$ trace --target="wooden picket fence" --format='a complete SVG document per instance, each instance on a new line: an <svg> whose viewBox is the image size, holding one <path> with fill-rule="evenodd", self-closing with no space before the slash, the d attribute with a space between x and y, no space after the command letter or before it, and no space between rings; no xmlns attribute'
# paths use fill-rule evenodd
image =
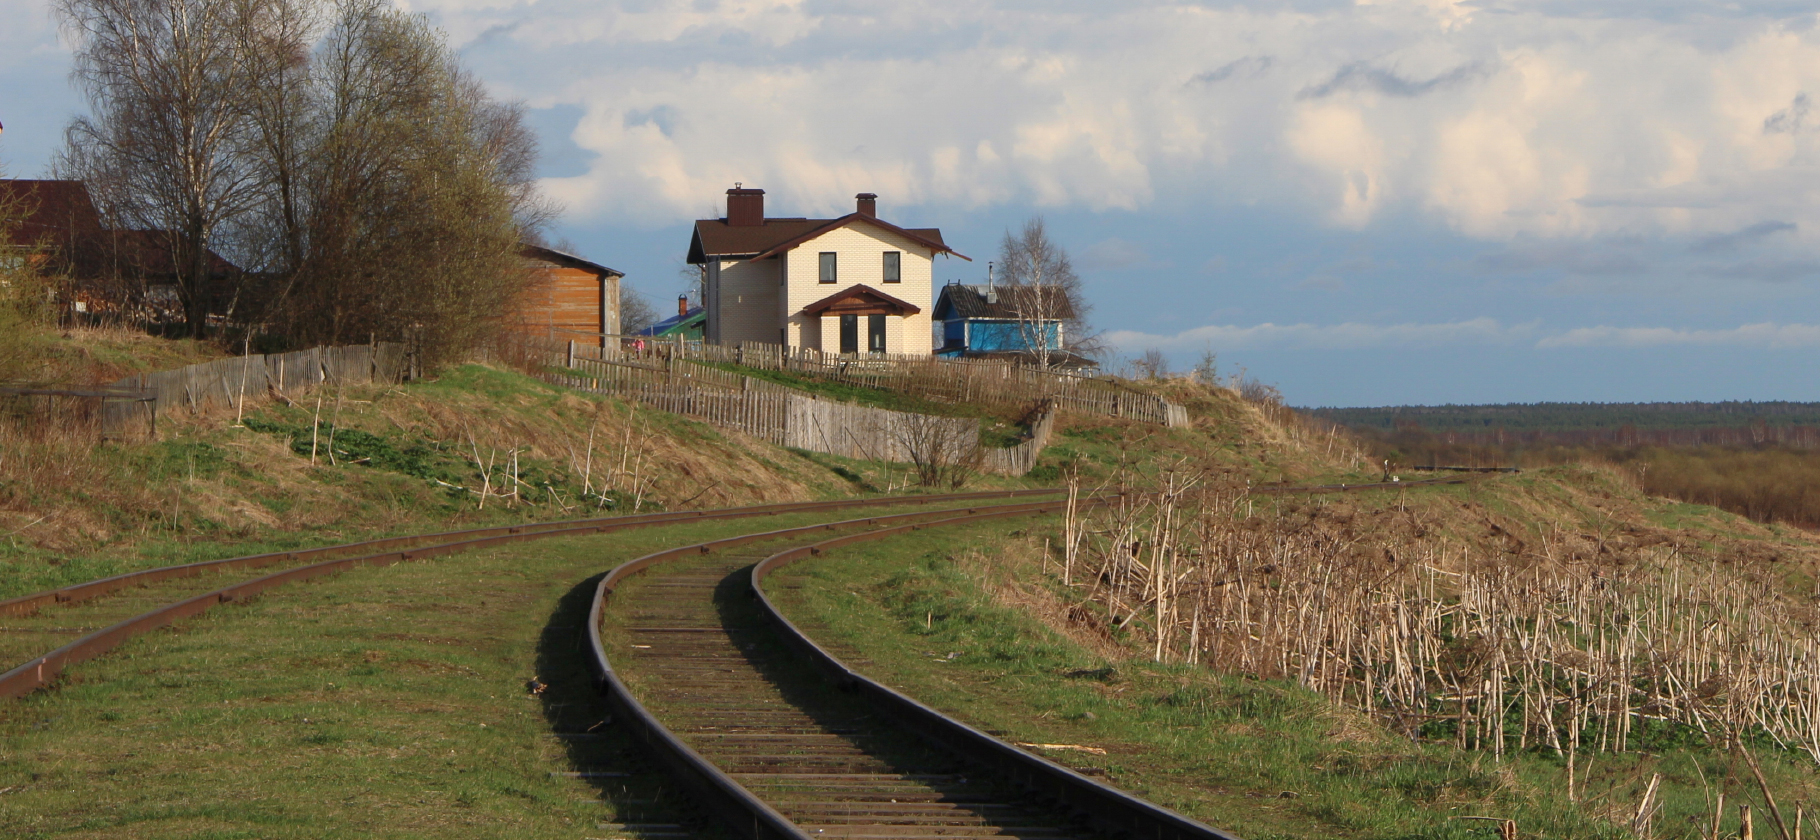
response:
<svg viewBox="0 0 1820 840"><path fill-rule="evenodd" d="M373 344L314 348L282 354L249 354L174 369L133 375L112 383L111 388L145 393L150 399L135 401L109 401L101 407L103 435L110 437L124 437L139 429L156 429L156 416L182 410L196 413L210 407L231 407L250 397L256 400L268 392L287 397L299 395L325 384L339 385L402 381L409 369L409 355L402 344L383 342Z"/></svg>
<svg viewBox="0 0 1820 840"><path fill-rule="evenodd" d="M903 462L915 460L913 449L939 447L953 441L964 441L965 452L948 455L967 459L977 454L982 471L1021 476L1032 468L1053 430L1055 411L1051 403L1034 426L1032 439L1009 449L980 449L977 419L940 417L868 407L821 398L793 388L724 371L663 354L636 356L584 346L513 336L510 353L525 362L567 368L587 375L544 373L545 380L564 386L631 399L658 409L696 418L723 428L731 428L778 445L859 459Z"/></svg>
<svg viewBox="0 0 1820 840"><path fill-rule="evenodd" d="M1046 446L1052 434L1057 412L1053 404L1044 406L1036 422L1032 424L1032 433L1029 439L1014 447L984 449L981 470L1003 475L1021 476L1029 473L1036 465L1037 457Z"/></svg>
<svg viewBox="0 0 1820 840"><path fill-rule="evenodd" d="M687 384L677 385L662 381L642 381L628 377L602 379L558 374L544 374L544 380L567 387L626 398L664 411L690 416L719 427L734 429L776 445L786 445L786 414L791 394L765 389L742 391Z"/></svg>
<svg viewBox="0 0 1820 840"><path fill-rule="evenodd" d="M785 432L785 446L865 460L908 462L916 460L916 449L921 448L924 453L942 452L937 457L967 460L979 447L979 423L977 419L943 417L887 410L817 398L801 394L790 394Z"/></svg>
<svg viewBox="0 0 1820 840"><path fill-rule="evenodd" d="M701 343L679 344L671 351L681 358L728 363L762 369L799 372L819 378L867 387L897 391L947 402L1026 405L1039 400L1050 400L1062 409L1105 416L1127 418L1171 427L1188 425L1186 408L1106 379L989 359L947 359L925 355L893 354L837 355L810 348L748 342L728 346ZM665 352L667 346L659 344L652 352Z"/></svg>

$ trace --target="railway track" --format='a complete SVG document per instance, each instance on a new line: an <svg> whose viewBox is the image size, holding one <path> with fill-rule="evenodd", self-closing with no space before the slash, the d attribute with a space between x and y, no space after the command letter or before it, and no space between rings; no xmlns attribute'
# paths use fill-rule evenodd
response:
<svg viewBox="0 0 1820 840"><path fill-rule="evenodd" d="M1123 836L1153 840L1232 840L1222 832L1118 791L944 716L868 679L823 651L772 608L762 588L763 574L792 560L857 541L905 536L923 528L1037 514L1059 509L1054 501L906 514L749 535L662 551L624 564L602 578L587 624L598 676L610 705L665 766L734 831L751 838L890 840L1003 837L1039 840ZM828 540L828 529L857 531Z"/></svg>
<svg viewBox="0 0 1820 840"><path fill-rule="evenodd" d="M1054 491L994 491L960 494L886 497L593 518L390 538L299 551L263 554L148 569L0 601L0 661L21 663L0 674L0 698L18 697L51 684L69 666L104 654L133 637L202 613L219 604L251 597L271 588L365 565L385 565L544 538L609 533L622 530L696 522L901 505L949 504L1024 496L1054 495ZM279 570L245 579L241 573L275 567Z"/></svg>

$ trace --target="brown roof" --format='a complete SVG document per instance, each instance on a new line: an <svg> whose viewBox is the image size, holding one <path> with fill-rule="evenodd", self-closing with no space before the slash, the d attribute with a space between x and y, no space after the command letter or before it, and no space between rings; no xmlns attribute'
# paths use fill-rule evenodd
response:
<svg viewBox="0 0 1820 840"><path fill-rule="evenodd" d="M102 240L105 245L114 249L122 268L139 273L150 278L177 275L176 264L172 254L173 236L157 230L118 230L103 232ZM211 249L207 254L211 275L225 275L235 273L239 269Z"/></svg>
<svg viewBox="0 0 1820 840"><path fill-rule="evenodd" d="M6 244L23 247L31 247L48 243L54 247L67 247L70 243L98 235L102 229L99 215L85 185L81 181L0 179L0 207L10 210L24 211L27 215L11 233Z"/></svg>
<svg viewBox="0 0 1820 840"><path fill-rule="evenodd" d="M153 276L168 276L177 274L171 254L171 237L160 230L106 230L85 184L79 181L0 179L0 207L15 203L27 214L5 243L20 247L47 247L60 267L83 279L124 271ZM238 269L222 257L210 250L209 261L212 274L230 274Z"/></svg>
<svg viewBox="0 0 1820 840"><path fill-rule="evenodd" d="M943 286L933 314L940 319L977 319L1022 320L1026 314L1037 315L1046 320L1067 320L1074 317L1071 301L1065 293L1043 294L1042 290L1049 288L1041 285L998 285L994 286L951 284Z"/></svg>
<svg viewBox="0 0 1820 840"><path fill-rule="evenodd" d="M715 257L749 259L761 259L774 256L826 232L858 223L866 223L904 236L938 253L948 253L963 259L970 259L946 246L938 228L904 229L873 217L854 213L836 219L766 218L763 225L737 226L729 225L726 219L702 220L697 222L688 257L690 264L702 264Z"/></svg>
<svg viewBox="0 0 1820 840"><path fill-rule="evenodd" d="M623 277L624 273L590 261L575 255L553 249L527 243L521 246L520 255L532 259L537 259L570 268L574 268L603 276Z"/></svg>
<svg viewBox="0 0 1820 840"><path fill-rule="evenodd" d="M856 285L807 305L801 310L803 314L817 316L825 313L836 314L876 314L913 315L919 313L921 308L866 285Z"/></svg>

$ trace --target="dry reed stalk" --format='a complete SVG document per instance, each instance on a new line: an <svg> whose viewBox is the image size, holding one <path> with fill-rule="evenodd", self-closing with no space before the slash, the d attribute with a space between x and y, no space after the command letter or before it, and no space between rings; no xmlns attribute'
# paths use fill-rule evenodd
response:
<svg viewBox="0 0 1820 840"><path fill-rule="evenodd" d="M1090 517L1063 516L1063 582L1075 585L1069 538L1078 536L1088 600L1101 603L1118 627L1144 617L1153 659L1176 657L1233 672L1292 680L1411 731L1445 720L1456 744L1495 755L1541 743L1565 758L1576 797L1585 774L1579 754L1630 752L1636 726L1646 719L1667 721L1710 733L1749 729L1820 759L1820 641L1803 629L1807 615L1767 584L1719 564L1680 564L1674 547L1637 549L1609 566L1567 559L1570 533L1545 530L1534 553L1557 561L1514 565L1424 546L1368 543L1336 529L1259 516L1232 491L1206 489L1189 499L1194 480L1171 474L1156 493L1129 495Z"/></svg>

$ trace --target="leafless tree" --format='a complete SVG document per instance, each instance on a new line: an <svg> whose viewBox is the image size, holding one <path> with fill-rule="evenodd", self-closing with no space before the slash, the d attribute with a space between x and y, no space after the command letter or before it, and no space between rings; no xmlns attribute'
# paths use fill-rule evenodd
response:
<svg viewBox="0 0 1820 840"><path fill-rule="evenodd" d="M1003 285L997 292L1014 313L1024 346L1042 367L1049 367L1061 350L1083 354L1097 350L1086 322L1089 307L1082 294L1082 284L1065 250L1049 238L1043 218L1039 216L1029 220L1018 235L1007 231L1001 243L998 266Z"/></svg>
<svg viewBox="0 0 1820 840"><path fill-rule="evenodd" d="M246 216L256 198L257 168L251 164L256 135L251 116L260 80L253 56L260 45L245 36L265 29L264 5L234 0L56 0L54 10L76 46L74 77L87 96L93 116L75 118L66 130L67 146L54 168L85 180L120 223L156 231L173 263L188 330L195 335L205 330L211 270L210 249L218 234Z"/></svg>
<svg viewBox="0 0 1820 840"><path fill-rule="evenodd" d="M294 123L303 131L296 165L297 211L277 201L283 192L269 189L269 217L294 249L276 273L286 280L272 295L273 309L299 339L324 343L365 339L368 335L415 341L429 358L452 357L476 343L521 292L525 277L516 252L553 213L535 190L533 173L538 148L518 106L492 100L478 81L461 69L440 34L424 18L395 10L381 0L339 0L325 34L315 47L306 90L294 99L305 114ZM284 143L272 139L267 148L284 149Z"/></svg>
<svg viewBox="0 0 1820 840"><path fill-rule="evenodd" d="M177 262L186 320L194 333L206 324L210 248L221 247L262 279L237 317L248 323L280 324L299 343L363 341L370 337L415 340L430 360L464 351L496 324L522 290L526 274L516 252L555 212L535 188L537 144L519 105L493 100L424 17L396 10L385 0L56 0L63 22L78 44L77 77L89 95L95 116L73 121L58 168L84 181L118 224L160 231Z"/></svg>
<svg viewBox="0 0 1820 840"><path fill-rule="evenodd" d="M1141 355L1132 359L1130 363L1136 375L1146 379L1160 379L1168 377L1171 371L1168 360L1164 353L1158 348L1149 348Z"/></svg>
<svg viewBox="0 0 1820 840"><path fill-rule="evenodd" d="M620 332L627 334L636 333L652 326L662 319L647 298L622 281L619 288Z"/></svg>
<svg viewBox="0 0 1820 840"><path fill-rule="evenodd" d="M927 487L946 486L959 489L977 471L982 456L977 425L953 418L922 414L903 414L893 419L892 433L915 467L921 485Z"/></svg>

